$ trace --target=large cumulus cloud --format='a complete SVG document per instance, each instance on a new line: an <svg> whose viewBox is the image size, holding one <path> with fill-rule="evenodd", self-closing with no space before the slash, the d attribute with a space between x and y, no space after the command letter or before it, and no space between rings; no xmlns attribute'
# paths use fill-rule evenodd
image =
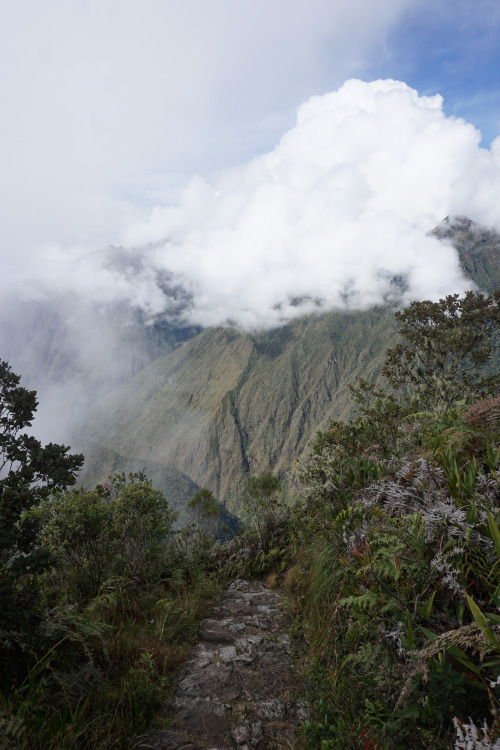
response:
<svg viewBox="0 0 500 750"><path fill-rule="evenodd" d="M210 183L196 176L188 184L176 206L155 206L148 221L130 226L123 239L128 245L149 245L147 266L137 282L154 268L167 268L192 296L191 308L185 312L191 322L214 326L232 321L245 327L270 327L315 309L364 309L388 300L404 288L404 302L417 298L436 298L471 286L462 276L455 251L427 234L445 215L466 214L477 221L500 229L497 197L500 193L500 138L488 150L479 147L480 133L468 122L444 115L441 96L423 97L402 82L349 80L337 91L310 99L298 109L296 126L286 133L273 151L220 175Z"/></svg>
<svg viewBox="0 0 500 750"><path fill-rule="evenodd" d="M193 325L237 325L247 329L274 327L305 313L339 309L362 309L392 301L402 305L415 298L437 298L469 288L471 282L463 277L455 250L427 233L447 215L465 214L484 225L500 229L500 137L488 149L480 148L480 132L463 120L444 115L441 96L423 97L404 83L392 80L380 80L369 83L353 79L331 94L311 98L299 108L295 126L284 134L274 150L233 169L222 171L212 181L193 176L175 204L153 207L147 220L132 222L123 234L121 248L89 253L82 247L70 249L51 246L29 266L30 276L44 282L36 287L38 294L68 291L99 308L118 302L141 308L149 318L164 312Z"/></svg>

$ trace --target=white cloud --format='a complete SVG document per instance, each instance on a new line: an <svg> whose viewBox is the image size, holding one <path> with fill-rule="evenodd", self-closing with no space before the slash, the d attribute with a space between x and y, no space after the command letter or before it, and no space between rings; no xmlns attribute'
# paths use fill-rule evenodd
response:
<svg viewBox="0 0 500 750"><path fill-rule="evenodd" d="M51 244L29 266L29 277L40 280L50 291L69 292L97 308L122 301L141 308L149 316L170 309L183 311L185 321L206 326L234 323L247 328L276 326L306 312L339 309L365 309L396 297L400 291L394 280L406 285L404 300L439 297L471 287L460 271L456 252L427 233L448 214L465 214L484 225L500 228L497 197L500 193L500 137L489 150L479 147L480 133L465 121L443 115L441 96L424 97L403 83L387 79L368 83L352 78L335 92L311 98L298 109L296 125L285 133L274 150L233 169L223 171L211 182L196 176L190 180L174 204L153 207L148 218L133 221L123 233L122 244L137 248L135 260L124 248L113 253L117 264L109 264L109 251L89 253L82 245L66 248ZM167 272L170 297L160 285ZM179 299L176 286L186 291Z"/></svg>
<svg viewBox="0 0 500 750"><path fill-rule="evenodd" d="M500 229L497 197L500 192L500 138L489 151L479 147L480 134L470 123L443 115L441 96L421 97L404 83L388 80L369 83L351 79L336 92L312 98L298 109L297 125L286 133L273 151L221 175L211 184L198 177L190 180L177 205L153 208L149 221L131 226L124 234L125 243L136 245L156 243L149 251L148 264L173 271L176 277L194 296L190 320L204 325L225 324L229 319L247 327L275 325L317 307L318 299L323 309L344 308L362 309L379 303L394 292L393 277L404 277L407 285L406 299L437 297L471 286L462 276L455 251L425 234L448 214L467 214L475 220ZM310 300L302 306L295 304L300 298Z"/></svg>
<svg viewBox="0 0 500 750"><path fill-rule="evenodd" d="M339 85L346 77L361 70L375 48L383 46L385 34L415 0L335 0L181 0L18 0L2 4L0 11L0 99L3 105L0 126L0 197L3 213L0 229L0 254L32 255L37 244L48 242L100 244L111 241L130 218L126 203L138 199L139 205L151 205L143 187L152 174L164 175L168 185L172 174L208 173L269 149L293 120L294 108L309 95Z"/></svg>

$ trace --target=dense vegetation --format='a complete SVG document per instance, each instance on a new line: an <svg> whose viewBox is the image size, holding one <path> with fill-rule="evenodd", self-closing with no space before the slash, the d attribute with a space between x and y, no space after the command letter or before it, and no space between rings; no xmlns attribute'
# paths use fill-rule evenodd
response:
<svg viewBox="0 0 500 750"><path fill-rule="evenodd" d="M173 672L185 656L207 602L218 591L218 575L208 550L213 542L196 521L177 532L173 528L175 514L162 495L143 474L115 475L93 490L70 489L84 456L68 454L66 446L43 445L22 431L30 425L37 405L35 392L21 388L18 377L5 362L0 363L0 455L2 471L0 485L0 746L6 750L21 748L132 748L159 706L166 701ZM203 518L219 507L202 507Z"/></svg>
<svg viewBox="0 0 500 750"><path fill-rule="evenodd" d="M205 605L229 576L271 574L289 591L290 609L303 636L301 658L315 712L304 731L304 747L367 750L410 748L470 750L500 747L500 415L498 359L500 291L488 296L470 293L461 299L453 295L438 303L415 303L397 316L403 341L385 356L386 385L362 380L350 389L357 411L349 421L334 421L317 436L311 454L298 473L302 499L291 508L280 495L281 481L267 472L249 479L245 504L248 530L226 543L213 544L211 524L217 508L208 490L199 491L190 505L198 520L181 531L174 531L174 513L144 475L115 476L93 490L67 490L72 476L65 475L15 517L14 527L20 539L28 528L33 552L46 563L34 572L26 564L10 585L23 598L23 613L34 611L37 617L20 619L15 598L9 604L12 620L0 623L1 688L0 731L7 748L95 748L132 747L168 695L172 674L189 647ZM23 559L20 547L1 558L1 576L9 576L13 561ZM22 454L13 470L23 470ZM2 488L2 508L7 507L7 496Z"/></svg>
<svg viewBox="0 0 500 750"><path fill-rule="evenodd" d="M306 624L318 719L307 726L310 748L490 748L500 746L500 634L498 629L500 597L500 447L500 398L492 396L498 391L498 372L494 373L499 320L498 293L489 298L470 293L462 300L452 296L438 304L416 303L399 316L403 343L387 354L385 372L392 384L410 386L404 395L363 381L351 389L359 413L348 422L332 422L328 431L318 434L311 458L301 472L306 497L295 513L292 537L300 541L294 567L286 574Z"/></svg>

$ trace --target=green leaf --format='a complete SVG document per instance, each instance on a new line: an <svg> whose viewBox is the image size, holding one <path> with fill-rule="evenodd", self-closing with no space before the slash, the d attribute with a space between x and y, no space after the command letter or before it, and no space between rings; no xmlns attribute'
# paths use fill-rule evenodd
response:
<svg viewBox="0 0 500 750"><path fill-rule="evenodd" d="M500 649L500 643L489 626L487 618L481 611L475 602L471 598L470 596L466 594L466 598L470 609L475 621L493 646L498 649Z"/></svg>
<svg viewBox="0 0 500 750"><path fill-rule="evenodd" d="M425 619L429 619L432 609L434 599L436 591L433 591L426 601L422 607L418 607L419 612Z"/></svg>
<svg viewBox="0 0 500 750"><path fill-rule="evenodd" d="M500 531L498 526L490 511L487 510L488 519L488 523L492 539L493 540L498 557L500 558Z"/></svg>
<svg viewBox="0 0 500 750"><path fill-rule="evenodd" d="M424 635L432 641L436 640L439 636L426 628L422 626L419 626L421 631L425 634Z"/></svg>
<svg viewBox="0 0 500 750"><path fill-rule="evenodd" d="M454 646L450 646L446 649L447 653L456 659L468 669L474 673L480 676L480 670L470 659L465 652L464 652L456 646L452 645Z"/></svg>

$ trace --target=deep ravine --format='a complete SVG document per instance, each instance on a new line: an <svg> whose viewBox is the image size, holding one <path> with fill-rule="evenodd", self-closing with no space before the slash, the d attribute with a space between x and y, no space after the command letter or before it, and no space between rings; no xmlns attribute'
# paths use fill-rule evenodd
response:
<svg viewBox="0 0 500 750"><path fill-rule="evenodd" d="M201 626L198 642L179 671L174 685L173 700L164 713L171 721L169 730L152 730L144 737L140 747L158 750L297 750L301 747L300 728L308 717L307 703L295 697L301 688L298 675L291 659L289 637L286 631L287 624L279 594L262 583L238 579L229 585L217 605L211 608Z"/></svg>

